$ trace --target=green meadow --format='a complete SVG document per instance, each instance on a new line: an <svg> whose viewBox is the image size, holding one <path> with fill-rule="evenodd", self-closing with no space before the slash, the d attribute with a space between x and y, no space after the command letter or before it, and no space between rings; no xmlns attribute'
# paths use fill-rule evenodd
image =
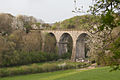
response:
<svg viewBox="0 0 120 80"><path fill-rule="evenodd" d="M87 70L74 69L72 70L59 71L53 72L43 73L35 74L25 75L10 77L0 78L0 80L120 80L120 71L114 71L110 72L110 68L106 67L102 67L104 68L99 68Z"/></svg>

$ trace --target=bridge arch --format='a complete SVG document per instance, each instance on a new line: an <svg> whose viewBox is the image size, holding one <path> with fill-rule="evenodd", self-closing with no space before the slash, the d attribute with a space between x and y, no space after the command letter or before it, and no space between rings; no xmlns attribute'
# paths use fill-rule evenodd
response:
<svg viewBox="0 0 120 80"><path fill-rule="evenodd" d="M55 41L56 39L57 41L56 36L53 32L49 32L45 34L55 38Z"/></svg>
<svg viewBox="0 0 120 80"><path fill-rule="evenodd" d="M87 56L87 52L89 51L86 51L86 47L85 44L86 46L86 41L83 41L87 39L87 36L90 36L89 32L85 31L75 30L41 30L41 33L45 34L48 33L51 35L55 35L54 36L56 39L56 45L58 48L58 52L60 55L68 51L66 46L66 50L64 50L65 45L67 45L65 46L69 45L67 43L65 44L63 45L62 43L66 42L64 41L67 40L67 36L70 40L71 38L72 43L71 41L72 44L72 50L71 48L72 53L71 60L74 61L75 61L76 58L86 58ZM79 48L82 47L83 44L83 48ZM69 41L67 41L67 42L71 42ZM43 45L44 47L44 42Z"/></svg>
<svg viewBox="0 0 120 80"><path fill-rule="evenodd" d="M67 53L72 54L73 42L72 36L68 33L64 33L60 36L59 43L59 54L61 55Z"/></svg>
<svg viewBox="0 0 120 80"><path fill-rule="evenodd" d="M57 43L56 45L57 42L55 34L51 32L45 34L44 45L44 51L50 53L56 53L57 51L56 52L56 47ZM48 45L49 44L51 45Z"/></svg>
<svg viewBox="0 0 120 80"><path fill-rule="evenodd" d="M88 43L89 42L87 42L90 36L86 33L82 33L77 37L76 44L76 52L75 59L79 59L80 58L84 59L88 57L89 48Z"/></svg>

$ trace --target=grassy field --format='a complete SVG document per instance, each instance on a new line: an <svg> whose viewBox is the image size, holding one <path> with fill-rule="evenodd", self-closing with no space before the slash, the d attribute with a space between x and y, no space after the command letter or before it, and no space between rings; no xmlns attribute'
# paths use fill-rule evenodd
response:
<svg viewBox="0 0 120 80"><path fill-rule="evenodd" d="M79 69L73 70L59 71L46 73L34 74L30 75L16 76L12 77L0 78L0 80L120 80L120 71L117 71L109 72L110 70L110 68L96 68L98 69L86 70L77 70Z"/></svg>

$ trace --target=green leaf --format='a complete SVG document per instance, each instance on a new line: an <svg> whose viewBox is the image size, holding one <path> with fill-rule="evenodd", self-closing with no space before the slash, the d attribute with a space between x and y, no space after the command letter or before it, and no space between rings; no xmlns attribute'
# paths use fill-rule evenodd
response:
<svg viewBox="0 0 120 80"><path fill-rule="evenodd" d="M118 22L119 27L120 26L120 22Z"/></svg>
<svg viewBox="0 0 120 80"><path fill-rule="evenodd" d="M99 26L99 30L102 31L104 30L104 25L100 25L102 26Z"/></svg>

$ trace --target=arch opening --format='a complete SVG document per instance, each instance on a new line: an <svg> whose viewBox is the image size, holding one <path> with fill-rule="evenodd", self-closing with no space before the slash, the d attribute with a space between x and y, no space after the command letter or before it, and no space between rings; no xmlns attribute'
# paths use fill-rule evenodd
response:
<svg viewBox="0 0 120 80"><path fill-rule="evenodd" d="M57 43L55 35L52 33L47 33L45 36L45 43L44 48L44 52L51 53L56 53L57 52L56 47L56 43Z"/></svg>
<svg viewBox="0 0 120 80"><path fill-rule="evenodd" d="M67 53L68 55L69 53L68 57L70 58L72 53L73 43L73 41L71 35L69 33L65 33L61 35L63 36L60 37L59 44L59 52L58 52L60 56L61 56Z"/></svg>
<svg viewBox="0 0 120 80"><path fill-rule="evenodd" d="M89 35L85 33L82 33L82 35L81 33L77 39L76 44L76 54L75 58L78 59L83 59L88 58L90 49L88 45Z"/></svg>

